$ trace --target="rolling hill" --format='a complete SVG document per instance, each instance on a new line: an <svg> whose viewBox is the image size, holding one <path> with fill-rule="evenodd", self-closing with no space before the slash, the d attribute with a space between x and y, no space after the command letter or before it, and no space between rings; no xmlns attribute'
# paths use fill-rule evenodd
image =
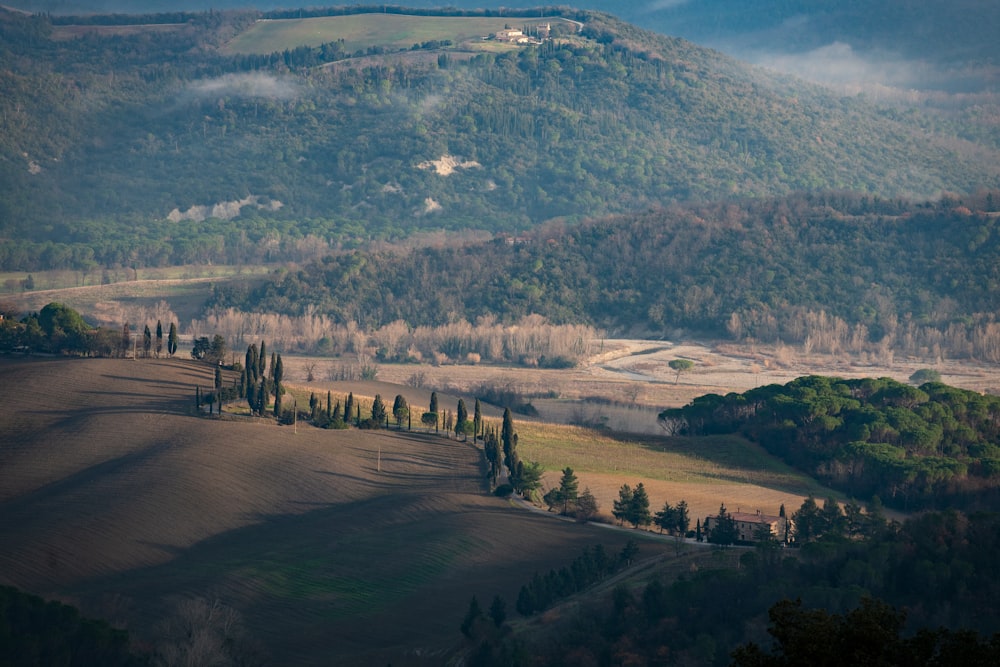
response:
<svg viewBox="0 0 1000 667"><path fill-rule="evenodd" d="M0 267L23 270L298 260L368 240L407 237L420 230L479 230L517 232L554 218L569 219L633 211L666 202L780 194L803 190L846 189L887 196L966 192L999 183L997 145L971 126L947 124L916 111L887 110L743 64L683 40L649 33L599 13L567 12L583 29L571 28L539 47L484 49L482 40L445 45L438 39L398 52L379 45L349 55L337 41L310 49L292 42L280 53L226 55L223 45L252 26L253 14L192 14L169 30L133 26L68 33L45 18L3 13L3 88L0 141L0 232L6 239Z"/></svg>
<svg viewBox="0 0 1000 667"><path fill-rule="evenodd" d="M211 369L190 361L53 360L3 360L0 471L0 581L36 594L71 601L90 614L127 624L133 636L148 647L172 636L169 622L181 622L199 602L238 611L242 646L263 660L294 664L437 664L461 642L458 625L473 593L487 606L495 594L506 598L511 609L519 587L536 571L568 564L582 549L600 543L615 554L631 535L565 523L512 508L483 488L479 453L468 443L419 435L281 428L272 424L209 420L192 415L193 386L211 384ZM644 555L653 556L661 547L643 542Z"/></svg>

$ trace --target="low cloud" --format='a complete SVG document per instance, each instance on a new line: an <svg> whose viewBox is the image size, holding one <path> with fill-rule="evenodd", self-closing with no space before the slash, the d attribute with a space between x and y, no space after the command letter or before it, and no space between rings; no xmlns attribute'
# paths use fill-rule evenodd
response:
<svg viewBox="0 0 1000 667"><path fill-rule="evenodd" d="M241 73L239 74L229 74L219 77L192 82L187 88L188 92L197 97L214 97L223 96L253 98L282 99L292 99L298 96L300 90L298 85L292 81L261 73Z"/></svg>
<svg viewBox="0 0 1000 667"><path fill-rule="evenodd" d="M860 55L847 43L835 42L805 53L767 54L758 54L752 59L758 64L812 81L832 85L847 85L851 84L866 85L910 86L922 77L914 63L889 57L880 60Z"/></svg>
<svg viewBox="0 0 1000 667"><path fill-rule="evenodd" d="M648 3L642 8L641 13L651 13L680 6L686 4L690 0L654 0Z"/></svg>

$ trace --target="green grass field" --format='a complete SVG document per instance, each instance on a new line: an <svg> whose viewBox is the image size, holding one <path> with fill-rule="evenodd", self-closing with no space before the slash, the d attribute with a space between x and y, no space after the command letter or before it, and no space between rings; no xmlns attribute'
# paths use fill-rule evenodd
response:
<svg viewBox="0 0 1000 667"><path fill-rule="evenodd" d="M433 40L450 40L454 45L469 40L478 40L509 25L519 27L526 23L537 23L540 19L531 20L496 17L446 17L410 16L391 14L361 14L344 16L261 21L231 41L226 48L227 52L243 54L276 52L301 46L316 46L343 38L347 52L379 46L394 50L408 49L414 45Z"/></svg>
<svg viewBox="0 0 1000 667"><path fill-rule="evenodd" d="M796 493L823 492L822 488L811 479L794 470L756 445L738 437L718 436L695 438L663 438L617 437L578 427L520 421L517 426L521 459L536 461L548 470L558 470L570 465L574 470L621 476L633 475L667 482L714 483L722 481L759 484Z"/></svg>

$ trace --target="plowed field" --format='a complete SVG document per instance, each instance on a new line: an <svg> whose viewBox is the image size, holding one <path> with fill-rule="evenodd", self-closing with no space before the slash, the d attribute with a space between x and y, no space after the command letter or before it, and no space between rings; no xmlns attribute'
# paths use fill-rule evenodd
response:
<svg viewBox="0 0 1000 667"><path fill-rule="evenodd" d="M462 640L458 628L473 593L485 609L496 594L504 597L511 615L519 588L536 572L566 566L587 546L600 543L615 554L632 534L568 523L519 509L487 494L481 480L481 454L471 444L422 434L321 430L299 424L298 429L250 420L219 420L194 414L194 385L211 386L213 369L187 360L0 360L0 583L77 604L86 613L127 625L134 637L153 645L181 600L202 599L238 610L247 645L269 664L441 664ZM651 555L669 546L643 542L643 554Z"/></svg>

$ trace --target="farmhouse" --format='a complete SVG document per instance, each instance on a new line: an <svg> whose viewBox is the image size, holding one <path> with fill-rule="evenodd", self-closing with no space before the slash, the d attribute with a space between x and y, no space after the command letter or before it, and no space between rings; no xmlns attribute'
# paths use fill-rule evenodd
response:
<svg viewBox="0 0 1000 667"><path fill-rule="evenodd" d="M524 30L511 28L509 26L502 30L497 31L492 37L496 41L520 45L531 44L540 44L551 35L551 28L550 24L537 26L538 31L537 36L526 34Z"/></svg>
<svg viewBox="0 0 1000 667"><path fill-rule="evenodd" d="M766 529L769 533L780 541L784 541L791 530L791 522L785 517L763 514L759 509L752 513L744 513L739 511L729 514L734 523L737 542L752 542L757 541L756 536L760 535L760 531ZM716 516L705 517L703 524L706 533L712 530L712 525L717 520Z"/></svg>

